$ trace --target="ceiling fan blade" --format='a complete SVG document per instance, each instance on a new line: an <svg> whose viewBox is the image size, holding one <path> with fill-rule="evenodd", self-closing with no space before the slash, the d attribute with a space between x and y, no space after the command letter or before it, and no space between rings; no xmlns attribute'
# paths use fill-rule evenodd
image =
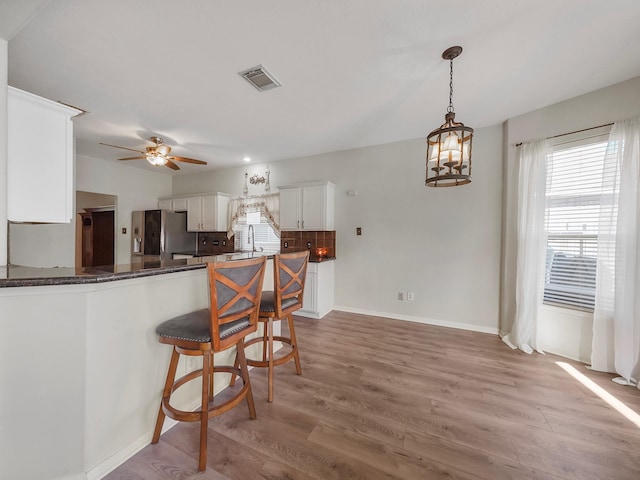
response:
<svg viewBox="0 0 640 480"><path fill-rule="evenodd" d="M178 165L169 160L167 160L166 166L174 170L178 170L180 169Z"/></svg>
<svg viewBox="0 0 640 480"><path fill-rule="evenodd" d="M99 142L99 144L106 146L122 149L128 150L139 153L144 153L142 151L126 147L119 146L115 145L108 144Z"/></svg>
<svg viewBox="0 0 640 480"><path fill-rule="evenodd" d="M131 160L146 159L146 157L144 156L139 156L135 157L129 157L123 158L117 159L121 161Z"/></svg>
<svg viewBox="0 0 640 480"><path fill-rule="evenodd" d="M171 156L170 159L182 162L195 164L202 165L207 165L207 162L190 158L177 156Z"/></svg>

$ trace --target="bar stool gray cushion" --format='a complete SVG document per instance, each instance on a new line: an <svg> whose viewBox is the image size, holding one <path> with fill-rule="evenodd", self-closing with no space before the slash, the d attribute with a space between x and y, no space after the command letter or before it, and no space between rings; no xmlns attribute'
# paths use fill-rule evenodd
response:
<svg viewBox="0 0 640 480"><path fill-rule="evenodd" d="M260 311L267 312L275 312L275 297L273 291L263 291L262 293L260 305ZM298 303L297 297L290 297L292 298L282 299L282 309L284 310Z"/></svg>
<svg viewBox="0 0 640 480"><path fill-rule="evenodd" d="M166 321L157 326L156 333L160 336L164 337L205 343L211 341L210 324L210 313L209 309L203 309L178 316ZM244 329L250 326L249 317L245 317L232 322L220 325L220 338L224 338Z"/></svg>

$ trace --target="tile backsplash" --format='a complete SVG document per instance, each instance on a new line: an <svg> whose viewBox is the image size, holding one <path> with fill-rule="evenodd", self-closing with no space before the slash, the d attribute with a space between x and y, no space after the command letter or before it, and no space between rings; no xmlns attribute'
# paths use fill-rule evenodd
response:
<svg viewBox="0 0 640 480"><path fill-rule="evenodd" d="M310 250L310 259L316 259L320 256L331 258L336 258L336 231L281 231L280 251L283 253ZM323 252L319 249L323 249L327 252L322 255Z"/></svg>
<svg viewBox="0 0 640 480"><path fill-rule="evenodd" d="M197 249L198 253L213 254L215 255L225 253L232 253L234 250L234 237L227 238L227 232L198 232L197 235L198 248Z"/></svg>

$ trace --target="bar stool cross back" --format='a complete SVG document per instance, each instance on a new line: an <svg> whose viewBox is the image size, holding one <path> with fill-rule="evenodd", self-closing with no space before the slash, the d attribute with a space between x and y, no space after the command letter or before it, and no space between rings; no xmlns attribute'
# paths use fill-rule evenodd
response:
<svg viewBox="0 0 640 480"><path fill-rule="evenodd" d="M297 374L302 375L301 367L292 313L302 307L306 273L309 257L309 251L298 252L276 255L274 259L274 290L263 292L260 305L259 321L265 325L262 338L258 337L249 340L244 344L247 346L262 342L262 360L247 359L247 364L251 366L268 368L268 402L273 402L274 390L274 367L294 359ZM273 322L286 319L288 323L289 337L273 336ZM274 341L279 341L290 346L290 350L286 354L275 358L274 353ZM235 375L232 375L230 385L233 386L235 381Z"/></svg>
<svg viewBox="0 0 640 480"><path fill-rule="evenodd" d="M246 398L251 420L256 416L244 349L244 336L256 331L265 267L266 257L254 259L207 264L210 298L210 308L196 311L163 322L156 329L160 342L173 346L168 372L152 441L152 445L159 441L165 416L180 421L201 422L198 471L206 470L207 437L208 419L228 411ZM202 377L201 408L195 411L180 410L170 404L171 395L175 390L197 377ZM213 405L214 385L214 375L218 372L232 373L232 378L239 376L243 381L243 386L233 397L218 405ZM180 354L190 356L202 356L204 366L175 380ZM214 354L236 346L235 365L214 365Z"/></svg>

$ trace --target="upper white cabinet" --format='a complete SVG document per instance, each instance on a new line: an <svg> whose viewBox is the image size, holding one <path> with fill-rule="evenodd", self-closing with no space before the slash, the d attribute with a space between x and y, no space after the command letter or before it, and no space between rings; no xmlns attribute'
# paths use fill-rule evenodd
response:
<svg viewBox="0 0 640 480"><path fill-rule="evenodd" d="M229 200L229 196L222 193L216 193L198 196L187 197L187 230L196 232L203 231L227 231L227 216Z"/></svg>
<svg viewBox="0 0 640 480"><path fill-rule="evenodd" d="M172 204L172 200L170 199L160 199L158 202L158 208L161 210L165 210L174 211Z"/></svg>
<svg viewBox="0 0 640 480"><path fill-rule="evenodd" d="M280 224L281 230L334 230L334 197L335 185L330 182L318 182L278 187L280 191Z"/></svg>
<svg viewBox="0 0 640 480"><path fill-rule="evenodd" d="M168 210L178 212L187 211L187 197L179 197L177 198L172 198L160 199L158 202L158 208L162 210Z"/></svg>
<svg viewBox="0 0 640 480"><path fill-rule="evenodd" d="M70 118L82 112L81 111L8 86L8 110L7 215L9 221L21 222L69 223L73 215L74 182L73 171L74 165L73 124Z"/></svg>
<svg viewBox="0 0 640 480"><path fill-rule="evenodd" d="M177 198L171 199L171 210L178 212L185 211L189 210L188 209L187 202L187 198L182 197L184 198Z"/></svg>

